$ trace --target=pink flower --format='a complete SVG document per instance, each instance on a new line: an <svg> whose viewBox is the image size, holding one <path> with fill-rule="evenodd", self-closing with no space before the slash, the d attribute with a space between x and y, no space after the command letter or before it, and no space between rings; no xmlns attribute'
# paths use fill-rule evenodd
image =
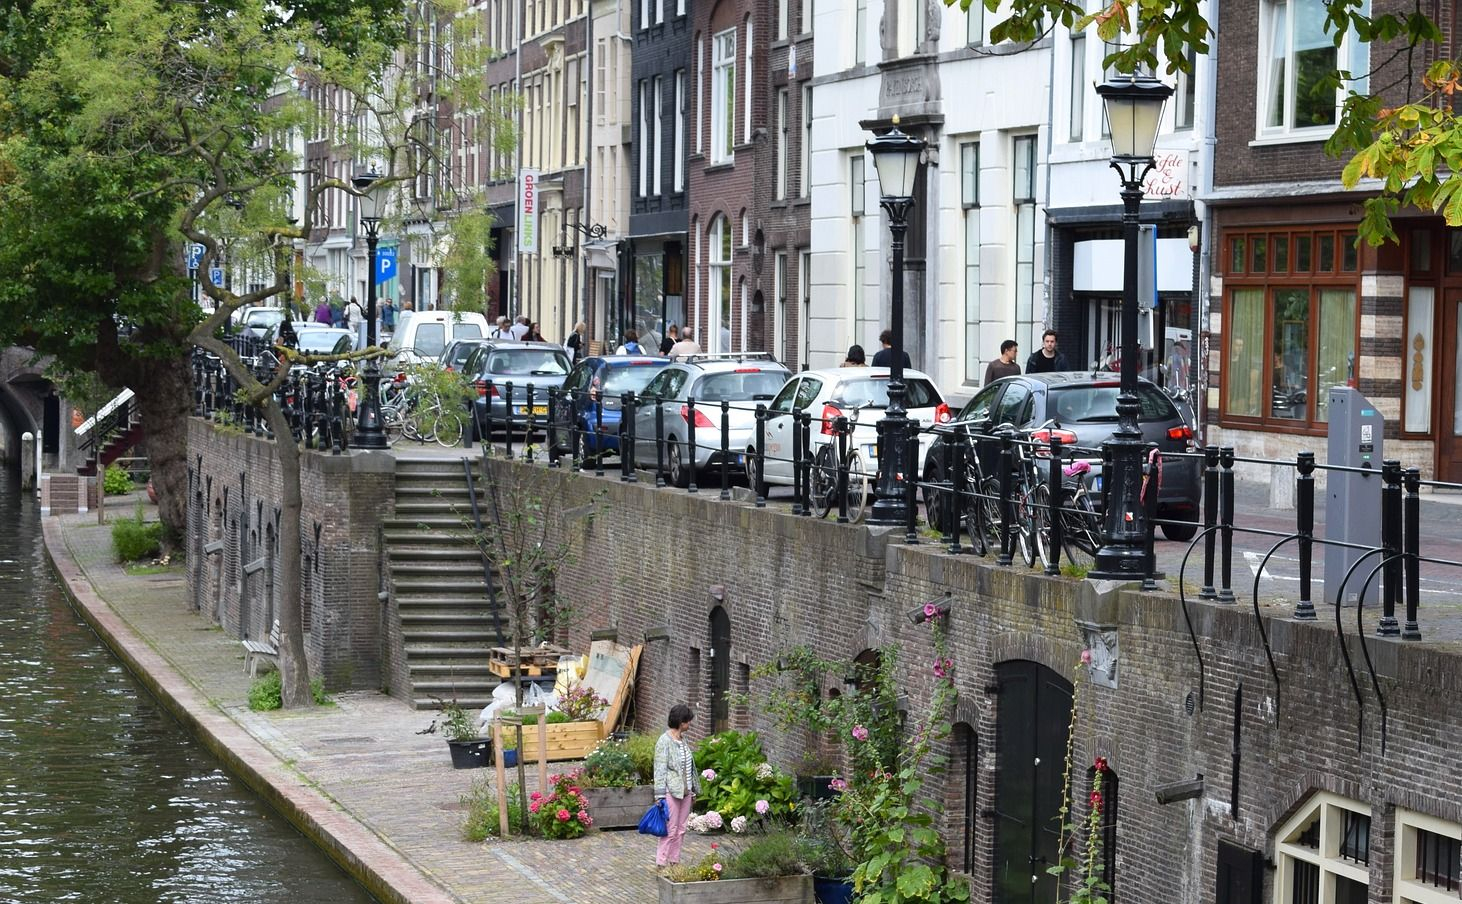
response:
<svg viewBox="0 0 1462 904"><path fill-rule="evenodd" d="M946 671L942 660L936 658L933 665L933 674L940 679L946 677Z"/></svg>
<svg viewBox="0 0 1462 904"><path fill-rule="evenodd" d="M861 725L855 725L851 733L854 738L859 741L867 741L869 737L869 733L865 726Z"/></svg>
<svg viewBox="0 0 1462 904"><path fill-rule="evenodd" d="M571 815L567 809L559 809L556 816L559 821L565 822L569 820Z"/></svg>
<svg viewBox="0 0 1462 904"><path fill-rule="evenodd" d="M581 789L577 786L570 786L569 791L571 793L577 795L581 794Z"/></svg>
<svg viewBox="0 0 1462 904"><path fill-rule="evenodd" d="M558 784L563 777L561 774L550 774L548 778L549 785L554 785Z"/></svg>
<svg viewBox="0 0 1462 904"><path fill-rule="evenodd" d="M760 799L755 802L754 808L758 815L765 815L769 812L770 806L768 801L764 799Z"/></svg>
<svg viewBox="0 0 1462 904"><path fill-rule="evenodd" d="M702 778L707 781L715 781L717 774L713 769L708 768L702 771Z"/></svg>
<svg viewBox="0 0 1462 904"><path fill-rule="evenodd" d="M538 813L541 807L541 801L535 800L529 804L529 808L530 812L535 814Z"/></svg>
<svg viewBox="0 0 1462 904"><path fill-rule="evenodd" d="M587 825L591 824L591 820L587 811L580 809L578 812L576 817L580 823L587 826Z"/></svg>
<svg viewBox="0 0 1462 904"><path fill-rule="evenodd" d="M537 801L542 798L541 792L535 791L530 794L530 800Z"/></svg>
<svg viewBox="0 0 1462 904"><path fill-rule="evenodd" d="M848 785L846 781L840 778L833 778L829 783L829 788L834 791L840 793L844 792L848 789Z"/></svg>
<svg viewBox="0 0 1462 904"><path fill-rule="evenodd" d="M1086 650L1083 650L1080 657L1082 665L1090 665L1092 661L1092 655L1090 649Z"/></svg>
<svg viewBox="0 0 1462 904"><path fill-rule="evenodd" d="M719 843L713 842L712 842L710 846L712 850L715 850L719 848Z"/></svg>
<svg viewBox="0 0 1462 904"><path fill-rule="evenodd" d="M923 613L926 619L933 619L938 615L939 611L937 606L932 602L930 603L926 603L923 608Z"/></svg>
<svg viewBox="0 0 1462 904"><path fill-rule="evenodd" d="M712 864L712 868L715 872L720 873L723 868L721 863L717 862Z"/></svg>

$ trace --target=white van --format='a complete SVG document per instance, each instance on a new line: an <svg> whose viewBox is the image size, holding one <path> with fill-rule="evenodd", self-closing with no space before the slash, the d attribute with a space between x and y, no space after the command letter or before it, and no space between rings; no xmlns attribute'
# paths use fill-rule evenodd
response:
<svg viewBox="0 0 1462 904"><path fill-rule="evenodd" d="M451 341L458 339L485 338L489 330L488 322L481 313L444 310L405 311L399 315L395 331L388 346L393 353L392 360L401 365L415 364L428 360L436 360Z"/></svg>

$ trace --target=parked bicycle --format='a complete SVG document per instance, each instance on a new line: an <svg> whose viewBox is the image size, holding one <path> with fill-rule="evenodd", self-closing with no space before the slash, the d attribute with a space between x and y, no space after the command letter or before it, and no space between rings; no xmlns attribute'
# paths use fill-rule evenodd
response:
<svg viewBox="0 0 1462 904"><path fill-rule="evenodd" d="M823 422L824 430L833 436L833 440L822 445L817 452L810 471L809 503L815 516L821 518L833 510L840 508L838 495L840 480L847 479L843 490L848 521L855 523L862 519L873 497L872 474L857 446L852 440L860 412L871 406L865 404L852 409L850 416L835 418Z"/></svg>

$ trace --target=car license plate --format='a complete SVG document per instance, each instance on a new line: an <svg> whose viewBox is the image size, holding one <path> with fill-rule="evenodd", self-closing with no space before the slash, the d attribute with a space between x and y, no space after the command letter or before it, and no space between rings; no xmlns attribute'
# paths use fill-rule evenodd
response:
<svg viewBox="0 0 1462 904"><path fill-rule="evenodd" d="M864 446L864 453L867 458L872 459L876 459L877 455L877 444L868 444Z"/></svg>
<svg viewBox="0 0 1462 904"><path fill-rule="evenodd" d="M518 414L531 414L535 416L546 416L548 413L547 406L539 406L535 405L529 410L528 406L518 406Z"/></svg>

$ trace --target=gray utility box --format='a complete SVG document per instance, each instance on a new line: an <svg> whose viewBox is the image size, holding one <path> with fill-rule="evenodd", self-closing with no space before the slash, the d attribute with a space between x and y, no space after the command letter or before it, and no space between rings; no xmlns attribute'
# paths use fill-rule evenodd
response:
<svg viewBox="0 0 1462 904"><path fill-rule="evenodd" d="M1356 389L1346 386L1329 388L1328 455L1326 464L1365 469L1373 473L1330 471L1326 474L1327 485L1323 529L1315 532L1325 538L1374 548L1381 545L1381 502L1384 420L1373 404ZM1345 574L1366 551L1327 544L1324 548L1324 581L1325 601L1333 605ZM1360 596L1361 587L1370 571L1381 559L1378 553L1359 567L1346 585L1344 605L1355 605ZM1378 602L1380 577L1370 582L1364 601L1367 606Z"/></svg>

